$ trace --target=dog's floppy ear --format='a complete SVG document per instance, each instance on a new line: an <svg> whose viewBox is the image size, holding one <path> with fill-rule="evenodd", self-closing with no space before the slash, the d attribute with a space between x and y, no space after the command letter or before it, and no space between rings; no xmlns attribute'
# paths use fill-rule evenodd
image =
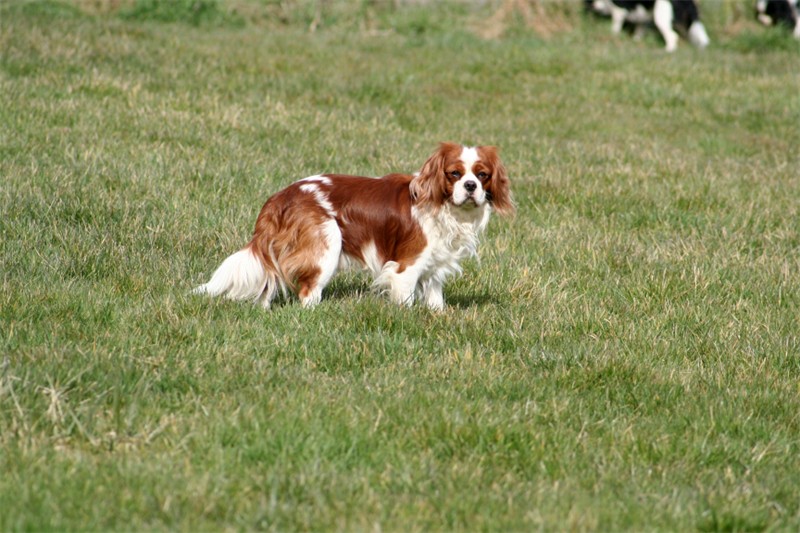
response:
<svg viewBox="0 0 800 533"><path fill-rule="evenodd" d="M446 193L445 186L446 180L445 173L446 159L449 152L460 148L460 146L454 143L440 143L439 149L427 159L418 175L414 177L410 185L410 189L412 198L417 205L437 208L444 204Z"/></svg>
<svg viewBox="0 0 800 533"><path fill-rule="evenodd" d="M511 198L510 185L506 170L498 155L498 149L493 146L482 146L478 148L483 160L492 168L491 179L487 185L486 188L490 203L494 211L501 215L512 215L515 211L515 207Z"/></svg>

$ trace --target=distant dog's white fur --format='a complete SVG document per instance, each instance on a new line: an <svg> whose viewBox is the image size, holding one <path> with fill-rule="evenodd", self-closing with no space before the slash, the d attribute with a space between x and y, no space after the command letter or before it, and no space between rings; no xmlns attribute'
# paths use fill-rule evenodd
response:
<svg viewBox="0 0 800 533"><path fill-rule="evenodd" d="M620 33L625 22L635 25L635 33L638 38L646 24L653 23L664 38L666 51L671 53L677 49L680 36L674 27L679 27L685 30L688 39L692 44L701 49L710 44L710 39L703 24L699 19L699 13L695 0L592 0L591 9L598 13L611 16L612 22L612 32L616 34Z"/></svg>

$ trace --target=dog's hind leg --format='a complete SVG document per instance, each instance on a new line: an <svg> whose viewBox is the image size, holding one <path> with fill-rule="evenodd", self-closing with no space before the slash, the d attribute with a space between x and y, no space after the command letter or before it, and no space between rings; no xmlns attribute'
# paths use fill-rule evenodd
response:
<svg viewBox="0 0 800 533"><path fill-rule="evenodd" d="M297 279L298 291L298 297L304 307L313 307L321 301L323 289L326 287L337 270L339 264L342 247L342 236L341 231L334 218L330 218L321 224L320 229L323 235L324 249L316 250L317 254L313 258L308 266L302 270Z"/></svg>

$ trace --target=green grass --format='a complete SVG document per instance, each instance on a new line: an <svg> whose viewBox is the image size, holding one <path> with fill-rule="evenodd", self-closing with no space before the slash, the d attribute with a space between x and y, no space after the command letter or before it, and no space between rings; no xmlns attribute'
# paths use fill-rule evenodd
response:
<svg viewBox="0 0 800 533"><path fill-rule="evenodd" d="M462 5L453 25L413 8L377 12L377 33L341 22L308 33L305 23L244 24L224 13L209 23L165 24L123 13L97 16L55 2L13 3L0 11L0 466L0 530L253 530L519 531L544 530L796 531L800 526L800 309L800 99L797 92L798 43L757 27L732 35L708 24L714 45L702 54L682 43L676 55L665 55L655 36L639 43L610 37L606 23L579 19L576 29L544 41L518 28L501 40L483 41L471 33L477 17ZM310 312L293 301L267 312L248 305L190 296L188 292L249 237L257 211L270 193L298 178L322 171L369 174L416 170L441 139L499 145L510 174L519 212L513 220L493 219L476 261L444 289L450 307L442 313L396 307L368 290L368 278L350 273L335 280L322 304Z"/></svg>

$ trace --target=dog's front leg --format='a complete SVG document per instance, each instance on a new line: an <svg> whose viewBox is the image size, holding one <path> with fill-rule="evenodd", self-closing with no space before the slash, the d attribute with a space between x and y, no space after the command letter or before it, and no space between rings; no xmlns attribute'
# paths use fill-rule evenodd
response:
<svg viewBox="0 0 800 533"><path fill-rule="evenodd" d="M444 308L443 284L437 280L428 280L422 284L422 299L429 308L433 310L440 310Z"/></svg>

